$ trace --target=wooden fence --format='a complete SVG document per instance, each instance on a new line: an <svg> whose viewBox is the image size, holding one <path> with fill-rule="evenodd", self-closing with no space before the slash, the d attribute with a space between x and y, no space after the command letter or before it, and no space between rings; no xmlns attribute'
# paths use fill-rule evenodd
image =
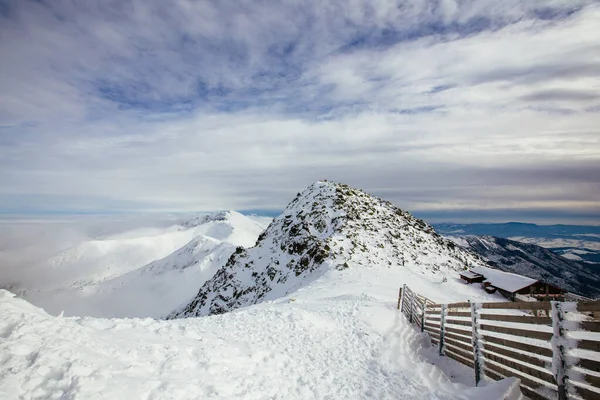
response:
<svg viewBox="0 0 600 400"><path fill-rule="evenodd" d="M423 332L428 333L433 344L438 347L440 355L445 355L474 369L476 385L484 376L497 381L506 377L520 378L522 393L534 400L600 399L600 321L597 317L600 310L600 302L516 302L482 303L463 302L450 304L438 304L414 292L405 285L399 290L398 309Z"/></svg>

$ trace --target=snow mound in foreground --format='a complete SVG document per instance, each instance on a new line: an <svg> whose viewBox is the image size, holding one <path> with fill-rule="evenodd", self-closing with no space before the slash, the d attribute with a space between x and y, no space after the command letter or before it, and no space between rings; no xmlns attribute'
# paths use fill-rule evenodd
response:
<svg viewBox="0 0 600 400"><path fill-rule="evenodd" d="M316 279L327 271L361 267L378 268L405 268L427 276L433 281L456 276L456 271L473 266L485 264L479 257L436 234L431 226L385 201L344 185L330 182L317 182L298 195L259 237L256 246L250 249L238 248L224 267L201 287L196 297L189 303L172 313L168 318L175 318L218 314L263 301L276 299L292 292Z"/></svg>
<svg viewBox="0 0 600 400"><path fill-rule="evenodd" d="M0 291L0 398L8 400L23 398L53 398L114 399L148 398L157 399L374 399L519 399L519 391L514 378L492 383L485 387L473 388L473 371L447 358L437 356L426 335L418 333L395 308L396 281L411 279L411 272L388 269L379 271L355 270L331 271L296 293L294 298L285 298L217 316L166 321L150 319L110 319L54 317L5 291ZM455 281L435 287L425 278L414 275L414 284L456 298L461 282Z"/></svg>

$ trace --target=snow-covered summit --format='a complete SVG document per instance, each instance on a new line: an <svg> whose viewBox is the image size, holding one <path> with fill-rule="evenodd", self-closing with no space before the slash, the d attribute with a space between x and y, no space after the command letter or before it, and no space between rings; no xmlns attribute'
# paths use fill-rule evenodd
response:
<svg viewBox="0 0 600 400"><path fill-rule="evenodd" d="M190 228L205 224L209 222L220 222L229 221L243 215L237 212L233 211L220 211L212 213L198 216L189 220L183 221L180 225L185 228Z"/></svg>
<svg viewBox="0 0 600 400"><path fill-rule="evenodd" d="M237 308L280 297L299 289L328 271L360 267L387 268L407 268L436 280L456 275L456 271L466 267L486 264L478 257L436 234L432 227L388 202L343 184L321 181L313 184L296 197L259 237L255 247L248 249L239 247L222 268L200 288L197 296L188 304L170 314L170 318L197 316L223 313Z"/></svg>
<svg viewBox="0 0 600 400"><path fill-rule="evenodd" d="M194 229L196 233L230 243L238 243L245 247L249 247L255 245L255 237L261 233L265 228L266 224L265 225L238 212L230 210L231 211L222 211L196 217L185 221L180 224L184 229Z"/></svg>

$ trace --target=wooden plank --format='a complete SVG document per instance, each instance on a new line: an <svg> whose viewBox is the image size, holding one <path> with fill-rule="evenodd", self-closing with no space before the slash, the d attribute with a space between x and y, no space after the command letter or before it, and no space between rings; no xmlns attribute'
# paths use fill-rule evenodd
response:
<svg viewBox="0 0 600 400"><path fill-rule="evenodd" d="M552 357L553 355L552 350L548 348L542 347L532 344L514 341L510 340L487 335L484 334L483 337L486 343L490 343L497 344L511 348L524 351L535 354L537 354L548 357Z"/></svg>
<svg viewBox="0 0 600 400"><path fill-rule="evenodd" d="M471 317L471 313L469 312L463 312L453 311L449 311L447 314L447 316L452 317L466 317L470 318Z"/></svg>
<svg viewBox="0 0 600 400"><path fill-rule="evenodd" d="M534 324L543 325L547 325L551 326L552 322L551 318L544 317L528 316L505 315L489 314L481 314L480 317L481 320L487 320L498 321L519 323Z"/></svg>
<svg viewBox="0 0 600 400"><path fill-rule="evenodd" d="M580 328L583 330L594 332L600 332L600 321L583 321L581 322L580 323Z"/></svg>
<svg viewBox="0 0 600 400"><path fill-rule="evenodd" d="M557 392L547 387L543 390L549 393L550 397L545 397L540 394L533 389L531 389L521 384L520 386L521 392L531 400L555 400L558 396ZM507 378L505 376L491 370L487 369L485 372L486 377L490 378L497 381Z"/></svg>
<svg viewBox="0 0 600 400"><path fill-rule="evenodd" d="M480 324L480 330L483 331L493 332L516 336L530 338L548 341L552 338L552 333L548 332L531 331L523 329L510 328L498 326L489 325L485 324Z"/></svg>
<svg viewBox="0 0 600 400"><path fill-rule="evenodd" d="M592 360L581 358L576 365L584 369L586 369L592 371L600 372L600 361Z"/></svg>
<svg viewBox="0 0 600 400"><path fill-rule="evenodd" d="M455 333L459 335L466 335L470 337L472 334L471 330L470 329L468 330L459 329L455 327L446 327L446 332Z"/></svg>
<svg viewBox="0 0 600 400"><path fill-rule="evenodd" d="M461 341L456 340L449 337L445 338L446 343L458 348L459 348L471 354L471 358L472 357L473 349L474 351L472 344Z"/></svg>
<svg viewBox="0 0 600 400"><path fill-rule="evenodd" d="M509 359L502 356L491 353L484 350L484 358L487 360L491 360L503 365L504 366L509 367L515 370L520 371L529 376L532 376L539 379L544 381L548 381L552 382L554 378L551 371L547 370L542 371L538 369L532 368L528 365L520 363L518 360Z"/></svg>
<svg viewBox="0 0 600 400"><path fill-rule="evenodd" d="M552 390L556 390L557 386L553 383L554 379L547 381L543 384L531 379L525 374L521 372L508 370L508 369L488 361L487 363L484 363L485 370L490 370L494 372L500 373L506 377L516 377L520 379L523 385L535 390L536 388L541 387L548 388Z"/></svg>
<svg viewBox="0 0 600 400"><path fill-rule="evenodd" d="M471 360L467 358L465 358L460 355L455 353L447 348L444 350L446 356L451 358L471 368L475 367L474 366L474 362Z"/></svg>
<svg viewBox="0 0 600 400"><path fill-rule="evenodd" d="M554 391L551 391L547 388L546 391L550 391L549 395L551 397L548 397L544 396L533 389L531 389L523 385L520 385L520 388L523 395L532 400L553 400L558 398L558 392Z"/></svg>
<svg viewBox="0 0 600 400"><path fill-rule="evenodd" d="M427 329L435 332L439 332L440 330L440 325L437 325L429 324L426 320L424 324L424 329Z"/></svg>
<svg viewBox="0 0 600 400"><path fill-rule="evenodd" d="M471 351L465 351L462 349L453 346L447 342L445 342L444 345L444 352L450 351L456 354L469 360L473 361L473 352Z"/></svg>
<svg viewBox="0 0 600 400"><path fill-rule="evenodd" d="M585 380L592 386L598 388L600 388L600 377L593 375L588 374L584 374Z"/></svg>
<svg viewBox="0 0 600 400"><path fill-rule="evenodd" d="M456 325L472 327L472 323L469 319L469 321L460 320L446 319L446 324Z"/></svg>
<svg viewBox="0 0 600 400"><path fill-rule="evenodd" d="M585 388L576 384L579 382L575 382L571 381L572 385L575 389L578 395L582 398L586 400L599 400L600 398L600 392L595 391ZM600 390L598 387L593 388L596 389Z"/></svg>
<svg viewBox="0 0 600 400"><path fill-rule="evenodd" d="M600 311L600 301L595 301L591 302L579 303L577 305L577 310L581 312L588 311Z"/></svg>
<svg viewBox="0 0 600 400"><path fill-rule="evenodd" d="M506 377L502 375L497 373L490 370L485 371L486 378L490 378L497 381L500 380L505 379Z"/></svg>
<svg viewBox="0 0 600 400"><path fill-rule="evenodd" d="M551 360L545 361L539 358L527 355L520 352L517 352L510 350L494 345L490 343L486 343L483 350L485 352L491 352L495 353L521 361L525 362L529 364L544 368L548 365L551 364Z"/></svg>
<svg viewBox="0 0 600 400"><path fill-rule="evenodd" d="M465 343L470 345L472 340L471 336L467 337L465 336L457 335L451 332L447 332L445 333L446 337Z"/></svg>
<svg viewBox="0 0 600 400"><path fill-rule="evenodd" d="M597 352L600 352L600 343L599 341L587 340L581 340L577 342L577 348L582 349L589 350Z"/></svg>
<svg viewBox="0 0 600 400"><path fill-rule="evenodd" d="M452 303L447 305L447 309L466 308L470 308L470 303L468 302L460 302L456 303Z"/></svg>
<svg viewBox="0 0 600 400"><path fill-rule="evenodd" d="M434 334L438 335L440 334L440 330L439 327L437 328L428 327L426 324L424 327L424 330L430 333L434 333Z"/></svg>
<svg viewBox="0 0 600 400"><path fill-rule="evenodd" d="M534 310L550 310L551 306L550 302L544 301L546 302L510 302L488 303L482 303L481 307L485 309L511 309Z"/></svg>
<svg viewBox="0 0 600 400"><path fill-rule="evenodd" d="M432 337L439 339L440 335L439 336L439 332L435 332L427 329L428 328L425 328L425 332L427 332L431 338Z"/></svg>
<svg viewBox="0 0 600 400"><path fill-rule="evenodd" d="M450 349L454 352L459 354L464 357L470 360L474 359L473 358L473 348L459 342L451 341L453 340L448 340L448 338L446 338L445 347L443 348L447 349L445 350Z"/></svg>

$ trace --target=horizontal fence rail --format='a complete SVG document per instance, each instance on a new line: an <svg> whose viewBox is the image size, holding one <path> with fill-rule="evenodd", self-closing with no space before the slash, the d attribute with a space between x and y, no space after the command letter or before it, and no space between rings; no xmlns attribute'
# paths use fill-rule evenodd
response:
<svg viewBox="0 0 600 400"><path fill-rule="evenodd" d="M590 302L558 302L554 301L482 303L462 302L447 304L438 304L404 286L399 291L398 308L420 331L428 334L433 345L439 349L439 354L449 357L473 369L477 386L484 377L495 380L511 377L520 378L522 393L534 400L575 399L600 400L600 301Z"/></svg>

